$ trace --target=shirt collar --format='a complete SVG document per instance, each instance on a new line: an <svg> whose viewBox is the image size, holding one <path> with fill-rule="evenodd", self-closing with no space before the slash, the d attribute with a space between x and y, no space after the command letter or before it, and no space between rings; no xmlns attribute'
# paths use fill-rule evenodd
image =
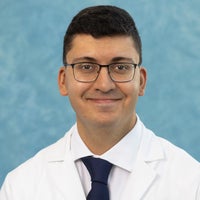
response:
<svg viewBox="0 0 200 200"><path fill-rule="evenodd" d="M99 156L95 155L89 150L80 137L78 133L77 126L75 129L73 133L72 134L71 143L71 147L72 155L75 161L83 157L88 156L93 156L101 158L106 160L119 167L131 172L133 168L133 166L137 156L137 152L138 152L141 139L141 123L139 119L139 117L137 117L137 121L133 129L125 136L114 146L106 152L103 154Z"/></svg>

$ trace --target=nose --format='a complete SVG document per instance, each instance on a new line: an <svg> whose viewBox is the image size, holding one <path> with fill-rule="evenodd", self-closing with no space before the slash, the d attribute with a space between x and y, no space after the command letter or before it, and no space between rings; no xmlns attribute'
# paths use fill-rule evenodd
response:
<svg viewBox="0 0 200 200"><path fill-rule="evenodd" d="M103 92L109 92L109 91L114 89L115 87L115 83L111 78L109 74L108 69L107 67L102 67L99 72L98 76L95 82L94 81L94 85L95 89Z"/></svg>

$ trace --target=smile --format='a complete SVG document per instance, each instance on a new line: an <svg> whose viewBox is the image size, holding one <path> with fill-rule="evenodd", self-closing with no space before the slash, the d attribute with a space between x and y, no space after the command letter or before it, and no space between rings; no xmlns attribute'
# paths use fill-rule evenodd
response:
<svg viewBox="0 0 200 200"><path fill-rule="evenodd" d="M88 98L87 100L97 104L105 104L106 105L115 103L121 100L119 99L105 98Z"/></svg>

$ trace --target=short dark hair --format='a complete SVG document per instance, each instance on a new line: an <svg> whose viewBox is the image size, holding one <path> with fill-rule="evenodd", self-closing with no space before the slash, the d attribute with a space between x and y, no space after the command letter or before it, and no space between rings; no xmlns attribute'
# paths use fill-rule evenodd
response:
<svg viewBox="0 0 200 200"><path fill-rule="evenodd" d="M66 63L66 56L68 52L71 48L73 39L75 35L80 34L89 34L96 38L100 38L106 36L111 36L120 35L131 36L134 42L135 47L139 55L140 59L139 64L141 64L142 60L142 46L140 37L134 21L128 12L122 9L115 6L105 5L101 5L99 6L95 6L86 8L80 11L72 20L68 28L64 37L63 54L63 62Z"/></svg>

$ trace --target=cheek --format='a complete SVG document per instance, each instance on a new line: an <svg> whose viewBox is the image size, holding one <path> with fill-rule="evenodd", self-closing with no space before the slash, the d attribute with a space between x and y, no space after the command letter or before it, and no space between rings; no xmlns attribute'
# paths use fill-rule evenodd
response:
<svg viewBox="0 0 200 200"><path fill-rule="evenodd" d="M87 84L79 82L75 80L74 79L73 77L69 77L66 82L66 87L68 92L68 96L72 106L75 110L76 107L80 107L84 99L84 95L88 88L87 89Z"/></svg>
<svg viewBox="0 0 200 200"><path fill-rule="evenodd" d="M139 92L140 84L139 85L139 80L132 80L131 82L123 83L122 83L120 87L121 91L123 91L124 94L128 97L133 98L137 96L138 96Z"/></svg>
<svg viewBox="0 0 200 200"><path fill-rule="evenodd" d="M125 100L124 104L125 103L127 107L129 107L132 111L132 108L134 108L136 104L138 98L139 90L139 83L135 81L131 81L133 82L129 82L129 84L127 83L128 84L123 86L125 87L121 87L121 92L122 90L125 96L126 96Z"/></svg>

